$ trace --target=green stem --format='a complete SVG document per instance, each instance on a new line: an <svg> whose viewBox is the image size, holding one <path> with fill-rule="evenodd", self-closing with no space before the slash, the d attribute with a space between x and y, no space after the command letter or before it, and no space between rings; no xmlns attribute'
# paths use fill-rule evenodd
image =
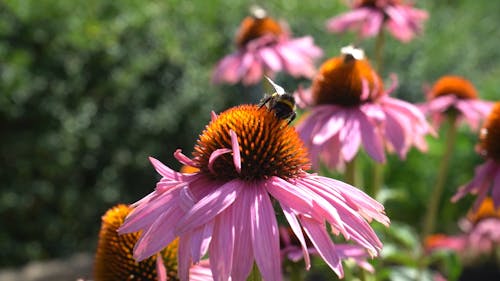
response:
<svg viewBox="0 0 500 281"><path fill-rule="evenodd" d="M253 265L252 271L251 269L250 275L247 279L247 281L262 281L262 277L258 268L255 262Z"/></svg>
<svg viewBox="0 0 500 281"><path fill-rule="evenodd" d="M373 179L371 189L371 194L372 198L376 198L380 190L384 180L384 164L376 162L374 162L372 179Z"/></svg>
<svg viewBox="0 0 500 281"><path fill-rule="evenodd" d="M380 75L382 75L383 67L383 51L385 43L385 34L383 30L383 28L378 34L376 38L375 47L375 59L376 63L377 71Z"/></svg>
<svg viewBox="0 0 500 281"><path fill-rule="evenodd" d="M384 164L374 163L373 170L372 178L373 178L371 189L371 194L374 199L380 190L384 180ZM375 47L375 59L376 63L377 71L382 76L383 66L383 51L385 43L385 34L383 28L378 34L376 38Z"/></svg>
<svg viewBox="0 0 500 281"><path fill-rule="evenodd" d="M454 148L456 139L457 132L456 119L456 114L452 113L448 115L448 129L446 135L445 151L442 158L439 168L438 173L434 187L432 193L424 220L423 230L421 238L424 239L429 235L434 232L435 222L437 218L438 214L438 209L441 196L443 192L449 168L449 165Z"/></svg>
<svg viewBox="0 0 500 281"><path fill-rule="evenodd" d="M346 164L345 172L344 177L344 181L345 179L346 183L356 186L357 182L356 177L356 161L357 157L355 156L351 161Z"/></svg>
<svg viewBox="0 0 500 281"><path fill-rule="evenodd" d="M291 266L290 278L288 279L291 281L302 281L303 279L303 271L300 263L293 263Z"/></svg>

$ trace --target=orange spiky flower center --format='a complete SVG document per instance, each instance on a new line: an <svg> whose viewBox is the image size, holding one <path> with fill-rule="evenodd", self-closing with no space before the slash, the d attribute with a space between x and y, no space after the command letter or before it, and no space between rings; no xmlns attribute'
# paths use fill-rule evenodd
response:
<svg viewBox="0 0 500 281"><path fill-rule="evenodd" d="M117 281L130 280L153 281L158 280L156 266L156 255L140 262L135 261L133 257L133 249L140 235L140 232L118 235L117 230L123 223L125 218L132 210L128 205L120 204L108 210L102 218L102 222L94 265L94 281ZM177 261L178 241L174 240L170 245L161 252L167 273L168 280L178 280L177 275Z"/></svg>
<svg viewBox="0 0 500 281"><path fill-rule="evenodd" d="M477 223L482 220L488 218L500 218L500 208L495 208L493 199L490 197L486 197L476 211L470 211L467 215L468 220L472 222L473 223Z"/></svg>
<svg viewBox="0 0 500 281"><path fill-rule="evenodd" d="M454 95L458 98L463 99L477 99L478 95L476 90L472 83L464 78L459 76L444 76L437 81L434 85L431 92L430 97L432 99L441 96L450 95Z"/></svg>
<svg viewBox="0 0 500 281"><path fill-rule="evenodd" d="M305 170L310 168L307 152L294 127L288 125L286 121L275 116L274 112L264 107L259 108L255 105L241 105L227 110L219 115L215 120L208 124L206 128L200 136L193 153L193 160L202 173L206 173L217 179L229 180L239 178L247 181L265 179L275 176L285 179L295 178L301 176ZM234 131L237 136L241 158L241 172L236 171L232 153L227 153L220 156L213 162L212 169L209 168L209 158L215 150L224 148L232 149L230 131Z"/></svg>
<svg viewBox="0 0 500 281"><path fill-rule="evenodd" d="M343 55L328 60L321 66L318 73L312 83L312 94L316 105L327 104L335 104L345 106L354 106L366 102L370 102L375 100L383 93L383 83L380 77L372 68L367 59L356 59L349 55ZM363 83L367 86L370 93L367 97L363 97Z"/></svg>
<svg viewBox="0 0 500 281"><path fill-rule="evenodd" d="M265 17L259 18L260 17L247 16L242 22L239 28L238 33L236 37L236 43L238 47L243 47L250 41L254 39L258 38L267 34L278 36L284 33L283 29L279 23L273 19L269 17Z"/></svg>
<svg viewBox="0 0 500 281"><path fill-rule="evenodd" d="M478 145L480 153L485 156L493 159L498 162L500 162L500 102L494 103L494 105L481 130L480 137L479 145Z"/></svg>

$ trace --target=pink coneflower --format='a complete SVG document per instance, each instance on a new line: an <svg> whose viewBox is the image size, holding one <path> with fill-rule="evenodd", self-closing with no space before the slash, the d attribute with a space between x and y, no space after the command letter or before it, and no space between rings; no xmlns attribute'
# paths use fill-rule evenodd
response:
<svg viewBox="0 0 500 281"><path fill-rule="evenodd" d="M133 205L135 209L118 232L123 233L144 230L135 248L134 257L139 260L147 258L179 236L179 274L181 280L187 280L189 264L198 262L208 251L214 280L246 280L255 262L264 280L282 280L278 226L274 207L280 207L302 247L306 266L311 267L305 239L306 235L320 255L339 277L343 275L341 261L342 257L331 240L327 228L335 235L342 234L345 238L362 247L372 256L377 256L382 245L367 221L374 219L386 225L390 223L383 210L383 206L356 188L345 183L305 172L310 166L305 149L293 127L287 125L287 120L278 118L272 110L254 105L242 105L228 110L217 116L213 115L212 120L200 136L191 160L178 150L174 155L182 164L198 168L198 172L187 174L175 172L154 158L150 159L157 172L163 177L158 183L154 191Z"/></svg>
<svg viewBox="0 0 500 281"><path fill-rule="evenodd" d="M476 211L470 211L466 219L461 220L459 225L463 233L455 236L449 236L442 234L433 235L427 238L425 242L425 246L428 251L432 251L441 249L454 251L460 255L463 259L474 259L482 255L487 255L492 253L495 248L500 244L500 208L495 208L494 203L491 197L486 197Z"/></svg>
<svg viewBox="0 0 500 281"><path fill-rule="evenodd" d="M277 22L272 18L267 16L264 10L257 8L253 10L253 15L245 18L241 24L240 28L236 37L237 51L223 58L216 66L213 76L213 83L227 83L232 84L240 82L246 85L259 83L262 79L264 75L271 76L280 71L285 71L291 75L297 77L302 76L307 77L311 77L315 71L314 60L322 55L322 50L314 44L313 38L309 36L297 38L292 38L286 26Z"/></svg>
<svg viewBox="0 0 500 281"><path fill-rule="evenodd" d="M413 37L422 31L423 22L428 18L428 13L423 10L413 8L410 4L406 4L399 0L359 0L351 2L352 11L348 12L336 17L332 18L327 21L327 29L334 33L344 32L349 29L359 30L359 35L363 38L376 36L381 33L384 25L394 37L403 42L407 42L413 39Z"/></svg>
<svg viewBox="0 0 500 281"><path fill-rule="evenodd" d="M480 141L478 147L479 153L486 158L486 162L476 168L473 180L461 187L451 200L453 201L457 201L468 193L478 194L478 198L476 199L475 208L480 205L484 198L491 194L496 207L500 207L500 102L495 103L482 128L480 134Z"/></svg>
<svg viewBox="0 0 500 281"><path fill-rule="evenodd" d="M426 143L424 137L430 130L424 116L416 107L409 103L389 96L396 86L396 82L388 90L384 90L383 82L364 57L362 50L345 47L342 51L342 55L331 59L325 62L314 79L311 88L307 90L299 90L296 96L299 105L312 106L311 112L297 126L299 133L309 150L314 166L318 165L320 159L333 168L340 168L347 162L352 160L362 145L370 157L379 162L385 162L384 144L391 150L396 152L403 159L412 145L422 150L426 150Z"/></svg>
<svg viewBox="0 0 500 281"><path fill-rule="evenodd" d="M178 239L172 241L156 254L147 259L138 262L132 257L133 248L140 235L139 231L123 235L118 235L117 230L123 223L126 216L133 210L128 205L120 204L111 208L103 215L101 227L94 265L94 281L112 281L135 280L151 281L162 280L178 280L177 271L177 263ZM213 280L208 261L204 260L190 269L191 276L190 281L209 281Z"/></svg>
<svg viewBox="0 0 500 281"><path fill-rule="evenodd" d="M458 122L466 122L472 129L476 130L479 126L481 122L486 116L490 112L492 103L478 99L477 91L473 84L463 77L451 75L447 75L440 78L433 86L427 94L428 101L420 107L425 114L430 116L434 127L438 128L447 115L454 114Z"/></svg>

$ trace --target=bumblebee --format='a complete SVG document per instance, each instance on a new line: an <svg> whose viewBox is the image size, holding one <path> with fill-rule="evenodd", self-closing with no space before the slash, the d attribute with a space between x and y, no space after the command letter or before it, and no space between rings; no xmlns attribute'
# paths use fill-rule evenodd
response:
<svg viewBox="0 0 500 281"><path fill-rule="evenodd" d="M274 92L270 95L266 95L259 103L259 108L261 108L265 105L268 109L273 111L276 117L281 119L288 120L287 126L295 119L296 115L295 111L296 107L295 100L292 94L286 93L284 89L280 86L275 83L269 78L265 75L264 86L267 92Z"/></svg>

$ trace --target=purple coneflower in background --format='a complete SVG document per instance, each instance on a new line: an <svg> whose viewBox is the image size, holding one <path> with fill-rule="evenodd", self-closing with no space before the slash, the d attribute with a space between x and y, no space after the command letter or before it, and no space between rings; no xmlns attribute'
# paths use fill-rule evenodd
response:
<svg viewBox="0 0 500 281"><path fill-rule="evenodd" d="M426 250L431 251L442 249L454 251L465 260L473 260L491 254L500 243L500 208L495 208L493 201L491 197L486 197L478 208L469 212L467 218L461 220L459 225L463 233L458 235L452 236L441 234L436 234L426 238L425 245Z"/></svg>
<svg viewBox="0 0 500 281"><path fill-rule="evenodd" d="M313 38L309 36L297 38L291 38L288 28L284 25L267 16L264 10L258 7L253 9L252 16L246 17L241 24L236 39L237 51L226 56L218 63L214 71L212 79L214 83L225 83L234 84L240 82L246 85L259 83L265 75L273 77L276 72L284 71L295 77L303 76L309 77L313 76L315 71L314 60L322 56L322 51L318 46L314 45Z"/></svg>
<svg viewBox="0 0 500 281"><path fill-rule="evenodd" d="M474 208L476 209L486 197L491 195L493 199L496 208L500 207L500 102L496 102L486 120L480 132L480 141L478 147L478 151L486 160L486 162L476 168L474 178L467 184L461 187L457 193L453 196L452 201L457 201L468 193L478 194L477 197Z"/></svg>
<svg viewBox="0 0 500 281"><path fill-rule="evenodd" d="M455 114L457 122L465 122L474 130L478 129L480 124L491 110L492 103L478 99L477 91L472 83L463 77L451 75L446 75L439 79L428 92L427 97L427 102L420 107L425 114L430 116L433 126L437 129L445 118L447 114Z"/></svg>
<svg viewBox="0 0 500 281"><path fill-rule="evenodd" d="M311 107L311 111L297 126L297 130L307 146L314 166L318 166L320 159L331 168L340 168L355 157L361 145L372 159L378 162L385 162L384 144L389 150L396 152L400 158L404 158L410 147L414 145L421 150L426 150L425 135L430 132L430 128L422 112L415 106L409 103L389 96L396 87L396 81L389 89L385 91L381 78L371 67L362 50L348 46L341 49L341 56L335 57L325 62L312 82L312 88L305 90L299 89L295 96L299 105Z"/></svg>
<svg viewBox="0 0 500 281"><path fill-rule="evenodd" d="M327 21L327 29L334 33L344 32L349 29L359 30L359 34L363 38L376 36L381 33L384 26L385 25L391 34L400 41L405 42L412 40L414 36L422 31L423 21L429 17L426 11L414 8L410 5L400 0L357 0L351 2L352 11L348 12L336 17L332 18Z"/></svg>
<svg viewBox="0 0 500 281"><path fill-rule="evenodd" d="M389 222L382 205L358 189L340 181L307 173L310 166L306 150L293 127L287 125L287 120L278 118L272 110L254 105L243 105L229 109L218 116L213 115L212 120L200 136L191 159L177 151L174 155L182 163L200 170L191 174L184 174L173 171L154 158L150 159L157 172L162 176L154 191L133 205L135 209L127 218L119 233L125 233L143 230L134 250L134 257L139 260L147 258L179 236L178 268L180 279L187 280L189 265L197 262L208 252L214 280L242 281L248 277L255 262L264 280L282 280L278 224L274 208L279 206L300 243L303 252L306 268L310 268L310 259L305 239L306 235L318 253L338 276L343 276L342 261L344 252L338 251L330 236L328 229L335 235L342 234L346 239L363 248L372 256L379 255L382 245L368 222L374 219L388 226Z"/></svg>

